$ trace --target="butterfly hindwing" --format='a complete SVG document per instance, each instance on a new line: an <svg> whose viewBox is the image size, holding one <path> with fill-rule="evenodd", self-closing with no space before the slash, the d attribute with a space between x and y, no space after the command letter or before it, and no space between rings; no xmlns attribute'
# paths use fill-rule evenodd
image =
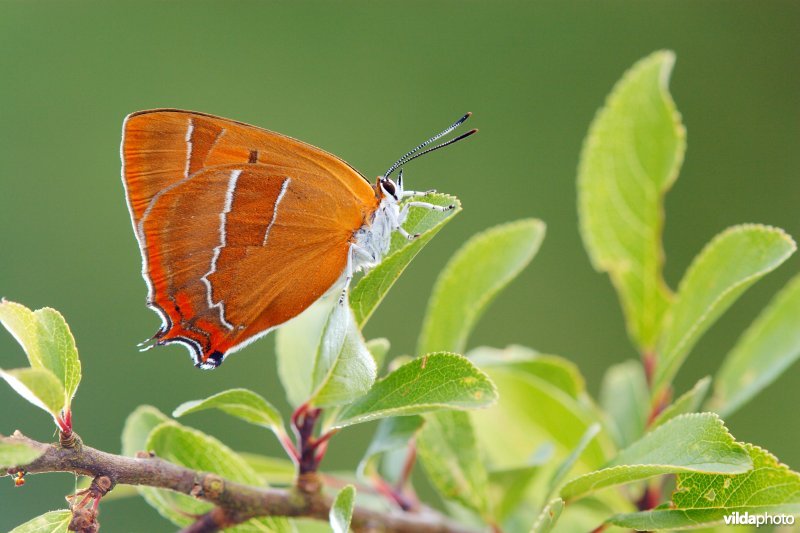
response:
<svg viewBox="0 0 800 533"><path fill-rule="evenodd" d="M353 232L367 222L378 203L373 190L361 176L340 159L304 143L254 127L206 115L177 111L152 111L129 116L122 135L123 175L132 219L143 257L143 274L149 287L148 302L162 317L164 324L156 337L160 343L179 342L187 346L200 366L218 365L223 356L300 313L331 287L342 273Z"/></svg>

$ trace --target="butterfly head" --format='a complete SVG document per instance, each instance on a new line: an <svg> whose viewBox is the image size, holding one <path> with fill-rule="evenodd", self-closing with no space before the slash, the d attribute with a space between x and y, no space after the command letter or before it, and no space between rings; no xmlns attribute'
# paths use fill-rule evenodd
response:
<svg viewBox="0 0 800 533"><path fill-rule="evenodd" d="M399 202L403 197L403 192L402 169L401 169L398 176L397 182L388 177L380 176L377 178L376 188L380 191L382 198L390 198L396 202Z"/></svg>

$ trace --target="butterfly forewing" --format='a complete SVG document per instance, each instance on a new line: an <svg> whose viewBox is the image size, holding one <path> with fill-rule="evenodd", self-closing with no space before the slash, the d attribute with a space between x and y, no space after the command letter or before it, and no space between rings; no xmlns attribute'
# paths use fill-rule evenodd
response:
<svg viewBox="0 0 800 533"><path fill-rule="evenodd" d="M189 347L199 365L218 365L223 356L303 311L333 285L343 272L353 232L369 221L379 202L373 189L359 173L333 155L285 136L229 120L190 112L163 110L132 114L125 122L122 147L123 175L134 228L143 255L143 273L149 289L148 302L166 322L156 336L160 343L180 342Z"/></svg>

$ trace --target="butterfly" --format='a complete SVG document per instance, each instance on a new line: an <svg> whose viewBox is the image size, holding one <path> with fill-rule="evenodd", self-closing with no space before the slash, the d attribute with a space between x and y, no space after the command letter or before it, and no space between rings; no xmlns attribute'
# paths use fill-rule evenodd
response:
<svg viewBox="0 0 800 533"><path fill-rule="evenodd" d="M187 347L197 367L214 369L224 358L301 313L338 283L343 286L339 302L342 306L354 273L378 265L387 252L393 231L414 240L402 227L410 207L443 210L454 208L409 199L430 193L404 190L401 166L415 158L472 135L476 129L427 149L467 120L469 113L441 132L404 155L373 184L346 162L323 150L284 135L236 121L201 113L170 109L158 109L134 112L124 119L121 144L122 178L134 232L142 255L142 274L148 289L147 303L163 320L149 347L177 343ZM400 168L396 183L389 176Z"/></svg>

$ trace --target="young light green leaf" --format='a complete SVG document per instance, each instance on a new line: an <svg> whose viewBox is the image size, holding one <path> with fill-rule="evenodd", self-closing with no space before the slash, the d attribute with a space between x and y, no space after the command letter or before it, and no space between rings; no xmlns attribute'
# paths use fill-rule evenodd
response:
<svg viewBox="0 0 800 533"><path fill-rule="evenodd" d="M700 409L700 406L708 391L711 381L711 377L707 376L697 382L694 387L682 395L670 405L663 410L653 421L650 425L651 430L661 425L679 415L696 412Z"/></svg>
<svg viewBox="0 0 800 533"><path fill-rule="evenodd" d="M539 471L541 467L537 465L514 468L512 469L489 471L487 490L491 513L497 523L501 523L509 517L524 500L526 492L534 477Z"/></svg>
<svg viewBox="0 0 800 533"><path fill-rule="evenodd" d="M682 280L678 290L678 296L665 322L665 327L659 343L657 366L655 377L656 390L667 385L673 378L698 339L737 298L756 281L783 263L795 251L796 246L792 238L781 229L759 225L740 225L728 229L714 238L695 259Z"/></svg>
<svg viewBox="0 0 800 533"><path fill-rule="evenodd" d="M356 488L352 485L347 485L337 494L329 512L329 519L331 527L334 533L348 533L350 530L350 524L355 503Z"/></svg>
<svg viewBox="0 0 800 533"><path fill-rule="evenodd" d="M390 349L390 341L385 338L375 338L366 342L366 346L375 361L378 371L382 368L386 358Z"/></svg>
<svg viewBox="0 0 800 533"><path fill-rule="evenodd" d="M357 476L362 479L366 479L375 469L375 464L380 455L394 450L405 449L423 425L424 417L412 415L384 419L380 421L374 437L357 469Z"/></svg>
<svg viewBox="0 0 800 533"><path fill-rule="evenodd" d="M752 461L753 469L743 474L719 475L694 473L677 475L676 488L672 496L672 504L667 508L650 511L617 515L609 519L609 523L623 527L641 530L677 530L724 524L724 518L735 513L757 515L765 513L800 516L800 474L792 471L768 452L756 446L746 444L745 449Z"/></svg>
<svg viewBox="0 0 800 533"><path fill-rule="evenodd" d="M434 353L412 360L376 383L367 394L357 399L341 411L333 427L343 427L385 417L419 414L445 409L473 409L488 406L496 400L497 392L488 376L463 356L447 353Z"/></svg>
<svg viewBox="0 0 800 533"><path fill-rule="evenodd" d="M557 377L555 382L547 382L546 373L529 373L524 366L505 366L500 365L483 367L499 391L499 403L484 410L476 410L470 414L480 445L495 468L512 468L525 463L535 448L550 442L557 446L556 452L558 456L565 457L593 423L599 421L596 412L582 394L577 399L556 384L562 382L561 373L548 374ZM586 451L580 458L581 465L587 469L596 469L605 464L613 449L608 434L604 432L589 444ZM504 435L501 440L496 435Z"/></svg>
<svg viewBox="0 0 800 533"><path fill-rule="evenodd" d="M294 464L291 460L266 456L258 454L243 452L238 452L239 456L246 461L249 466L261 477L264 484L272 486L277 485L290 485L296 480L296 468Z"/></svg>
<svg viewBox="0 0 800 533"><path fill-rule="evenodd" d="M429 353L437 351L449 351L463 353L467 339L475 324L493 298L525 268L537 253L545 233L545 223L535 219L527 219L493 227L470 238L452 258L439 275L429 301L418 346L418 353Z"/></svg>
<svg viewBox="0 0 800 533"><path fill-rule="evenodd" d="M718 416L712 413L683 415L673 418L621 452L610 462L608 467L579 477L566 484L561 491L561 497L567 500L576 498L609 486L637 481L664 474L692 472L738 474L752 469L752 463L745 449L733 439Z"/></svg>
<svg viewBox="0 0 800 533"><path fill-rule="evenodd" d="M563 509L565 501L560 498L555 498L548 503L542 510L536 521L533 525L530 533L547 533L551 531L559 518Z"/></svg>
<svg viewBox="0 0 800 533"><path fill-rule="evenodd" d="M663 255L661 238L663 226L663 198L676 179L685 153L685 131L668 88L669 79L675 60L674 52L660 50L639 61L618 82L592 123L581 153L578 174L579 209L581 232L586 249L596 270L608 273L616 289L625 314L629 336L641 351L648 351L655 347L660 324L671 300L671 294L662 277Z"/></svg>
<svg viewBox="0 0 800 533"><path fill-rule="evenodd" d="M10 533L68 533L68 527L72 519L72 512L69 510L58 510L48 512L14 528Z"/></svg>
<svg viewBox="0 0 800 533"><path fill-rule="evenodd" d="M4 470L10 467L23 466L29 464L42 455L44 451L32 447L28 445L23 441L16 441L9 439L0 440L0 465Z"/></svg>
<svg viewBox="0 0 800 533"><path fill-rule="evenodd" d="M63 394L62 404L58 410L69 410L70 404L79 384L81 376L81 367L74 339L66 322L59 312L51 308L44 308L33 311L20 304L2 299L0 303L0 321L15 338L24 350L32 368L42 368L50 371L61 383Z"/></svg>
<svg viewBox="0 0 800 533"><path fill-rule="evenodd" d="M174 410L173 416L177 418L187 414L209 409L218 409L230 415L241 419L252 424L264 427L272 431L280 439L288 438L281 416L277 409L261 396L254 392L243 388L238 388L221 392L202 400L185 402Z"/></svg>
<svg viewBox="0 0 800 533"><path fill-rule="evenodd" d="M800 357L800 275L796 275L774 299L742 336L734 348L726 357L716 379L713 398L709 405L723 417L733 413L776 379Z"/></svg>
<svg viewBox="0 0 800 533"><path fill-rule="evenodd" d="M644 371L640 362L633 360L609 367L603 378L600 393L600 403L610 419L609 423L615 442L619 448L625 448L643 435L648 416L650 401L650 395Z"/></svg>
<svg viewBox="0 0 800 533"><path fill-rule="evenodd" d="M425 417L425 424L417 437L417 445L418 455L428 477L432 484L445 499L453 500L475 511L485 518L489 511L488 507L487 488L488 475L475 438L475 434L468 414L461 411L443 411Z"/></svg>
<svg viewBox="0 0 800 533"><path fill-rule="evenodd" d="M215 473L226 479L250 485L262 485L262 479L239 455L218 440L199 431L173 422L165 422L153 429L148 438L146 448L165 460L195 470ZM144 487L140 489L146 501L163 516L178 526L187 526L195 521L194 516L208 511L213 505L185 495L165 490ZM289 530L288 522L281 518L256 518L230 529L237 532L270 531L280 531Z"/></svg>
<svg viewBox="0 0 800 533"><path fill-rule="evenodd" d="M410 234L420 234L419 238L409 241L397 233L393 234L389 251L380 264L365 274L363 278L352 288L349 299L358 327L363 327L386 294L408 265L422 249L454 215L462 210L458 198L443 194L431 194L419 200L442 206L455 205L455 209L444 212L420 208L411 208L403 228Z"/></svg>
<svg viewBox="0 0 800 533"><path fill-rule="evenodd" d="M64 389L62 384L52 372L42 367L34 368L26 367L7 371L0 369L0 376L22 397L34 405L50 413L56 423L64 404Z"/></svg>
<svg viewBox="0 0 800 533"><path fill-rule="evenodd" d="M309 404L319 407L328 407L344 404L367 393L375 381L377 370L375 361L366 346L363 338L357 326L351 309L347 306L338 304L333 307L320 340L314 363L312 375L314 385Z"/></svg>
<svg viewBox="0 0 800 533"><path fill-rule="evenodd" d="M320 346L320 339L335 303L335 297L324 297L318 301L298 316L276 330L276 349L278 374L290 404L297 407L304 403L309 397L312 391L311 373L314 367L315 358Z"/></svg>
<svg viewBox="0 0 800 533"><path fill-rule="evenodd" d="M585 381L578 368L573 362L558 356L541 354L527 347L516 345L511 345L503 349L484 347L478 347L468 352L467 357L474 363L482 368L503 367L513 370L517 370L535 376L560 389L572 397L577 399L585 393Z"/></svg>
<svg viewBox="0 0 800 533"><path fill-rule="evenodd" d="M493 470L489 472L488 496L490 503L491 513L496 523L503 523L516 511L525 498L529 486L541 467L552 456L553 446L542 446L524 466L500 470Z"/></svg>
<svg viewBox="0 0 800 533"><path fill-rule="evenodd" d="M65 409L68 409L80 383L81 375L81 366L74 338L63 316L53 308L44 308L34 312L38 319L41 330L44 334L44 338L41 343L42 353L42 365L55 374L63 384L65 389Z"/></svg>
<svg viewBox="0 0 800 533"><path fill-rule="evenodd" d="M141 405L134 410L127 418L124 425L122 435L122 455L129 456L135 456L137 452L144 451L148 451L146 448L147 439L154 428L171 419L154 407L147 405Z"/></svg>
<svg viewBox="0 0 800 533"><path fill-rule="evenodd" d="M598 423L590 425L576 446L554 472L548 484L548 493L543 501L549 501L554 492L559 488L564 480L588 446L591 441L597 436L601 429L601 425Z"/></svg>

